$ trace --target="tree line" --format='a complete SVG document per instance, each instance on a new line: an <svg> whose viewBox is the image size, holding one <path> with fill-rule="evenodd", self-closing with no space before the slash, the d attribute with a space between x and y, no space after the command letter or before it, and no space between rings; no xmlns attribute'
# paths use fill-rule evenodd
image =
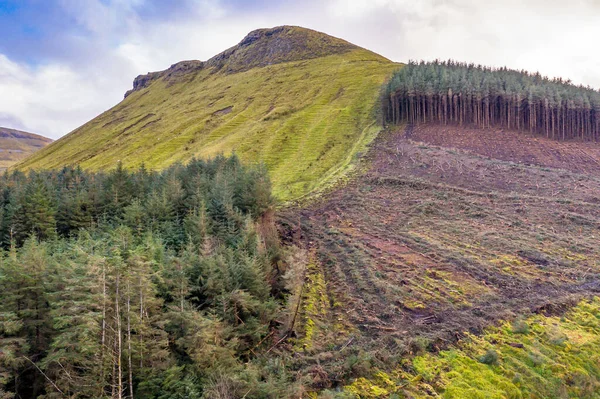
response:
<svg viewBox="0 0 600 399"><path fill-rule="evenodd" d="M109 173L89 173L74 167L57 171L5 173L0 179L0 230L3 249L0 254L0 398L146 398L281 397L293 387L282 363L268 361L258 355L271 345L284 290L281 277L282 252L271 215L273 204L268 176L262 167L244 167L234 155L207 161L195 160L186 165L176 165L160 173L144 170L128 171L119 166Z"/></svg>
<svg viewBox="0 0 600 399"><path fill-rule="evenodd" d="M550 79L539 74L502 68L497 69L471 64L461 63L450 60L446 62L412 62L395 72L384 88L383 108L386 121L390 123L432 123L476 126L480 128L503 128L532 133L559 140L576 139L597 141L600 137L600 92L588 87L573 85L570 80Z"/></svg>

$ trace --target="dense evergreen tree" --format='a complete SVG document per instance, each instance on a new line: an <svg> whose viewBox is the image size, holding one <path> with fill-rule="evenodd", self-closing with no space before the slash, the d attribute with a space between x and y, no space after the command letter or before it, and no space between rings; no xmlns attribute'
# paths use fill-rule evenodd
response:
<svg viewBox="0 0 600 399"><path fill-rule="evenodd" d="M40 240L48 240L56 235L55 203L49 182L45 181L42 176L32 176L25 185L25 188L18 193L16 207L11 226L11 234L18 243L22 243L27 238L31 235L33 235Z"/></svg>
<svg viewBox="0 0 600 399"><path fill-rule="evenodd" d="M278 244L261 232L273 231L272 220L264 217L273 205L268 178L263 168L244 168L236 157L219 157L210 161L193 161L187 165L176 165L159 173L141 169L132 173L119 166L110 173L89 173L77 168L32 173L5 173L0 179L0 225L5 253L0 254L0 397L91 398L208 398L222 385L256 398L269 391L255 373L243 373L258 350L265 346L278 306L272 294L276 281L272 271Z"/></svg>
<svg viewBox="0 0 600 399"><path fill-rule="evenodd" d="M600 93L588 87L576 86L567 81L542 77L539 73L534 74L505 68L495 69L452 61L444 62L435 61L430 63L410 63L395 73L384 91L384 109L386 120L393 123L423 123L430 122L442 124L473 125L483 128L498 127L530 132L559 140L576 139L597 141L600 137Z"/></svg>
<svg viewBox="0 0 600 399"><path fill-rule="evenodd" d="M2 261L0 273L0 290L2 297L0 309L2 329L6 335L1 335L2 349L0 375L5 374L5 389L17 392L22 396L36 397L42 393L46 382L36 369L36 364L44 358L54 333L50 314L49 298L55 291L50 278L56 271L55 264L48 255L48 245L39 244L34 238L27 240L23 248L18 252L13 248Z"/></svg>

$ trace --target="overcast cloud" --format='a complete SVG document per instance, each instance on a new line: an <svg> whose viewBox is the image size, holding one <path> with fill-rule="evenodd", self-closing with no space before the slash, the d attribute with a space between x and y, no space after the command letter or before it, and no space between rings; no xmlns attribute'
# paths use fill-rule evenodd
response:
<svg viewBox="0 0 600 399"><path fill-rule="evenodd" d="M17 128L57 138L69 132L122 100L124 92L129 89L135 76L146 72L164 69L181 60L190 59L205 60L240 41L252 29L288 24L308 27L339 37L379 53L395 61L449 59L538 71L548 76L561 76L582 84L600 88L600 55L596 42L600 34L600 0L572 0L568 2L555 0L300 0L269 1L265 0L172 0L0 0L0 24L2 31L0 42L0 126Z"/></svg>

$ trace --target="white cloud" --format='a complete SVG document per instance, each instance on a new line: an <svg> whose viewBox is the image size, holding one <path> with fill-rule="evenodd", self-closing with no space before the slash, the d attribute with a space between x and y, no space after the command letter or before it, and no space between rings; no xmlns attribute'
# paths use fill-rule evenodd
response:
<svg viewBox="0 0 600 399"><path fill-rule="evenodd" d="M357 26L366 21L369 26L360 30L375 35L382 44L372 43L381 53L395 60L422 59L449 58L497 66L504 66L541 72L548 75L570 78L575 82L600 87L600 55L594 50L596 38L600 36L600 3L595 0L576 0L567 2L560 0L427 0L359 0L351 1L335 0L329 5L333 13ZM350 28L347 35L353 35Z"/></svg>
<svg viewBox="0 0 600 399"><path fill-rule="evenodd" d="M5 124L58 138L120 101L136 75L165 68L183 59L206 59L235 44L250 30L284 24L299 25L326 32L375 51L393 60L453 58L458 60L541 72L548 75L569 78L575 82L600 87L600 55L595 49L596 38L600 36L600 6L596 0L438 0L297 0L250 7L247 2L230 3L217 0L186 0L185 10L165 17L143 18L137 13L147 0L60 0L63 6L85 32L62 37L69 56L48 60L42 65L34 67L13 61L0 53L0 125Z"/></svg>
<svg viewBox="0 0 600 399"><path fill-rule="evenodd" d="M87 80L77 72L62 65L52 64L35 68L13 62L5 56L0 54L0 93L6 93L0 96L0 109L3 115L2 120L17 122L18 126L10 126L44 134L56 138L63 132L69 131L73 126L73 120L79 121L89 115L89 109L95 106L96 95L101 89L97 82Z"/></svg>

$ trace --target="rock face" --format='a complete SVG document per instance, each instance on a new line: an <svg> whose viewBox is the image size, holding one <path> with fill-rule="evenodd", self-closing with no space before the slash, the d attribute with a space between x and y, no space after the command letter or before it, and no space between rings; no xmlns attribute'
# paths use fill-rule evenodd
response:
<svg viewBox="0 0 600 399"><path fill-rule="evenodd" d="M149 86L154 81L163 77L167 81L176 79L189 73L203 69L204 63L197 60L190 60L188 61L184 61L171 65L171 67L166 70L158 72L151 72L147 74L137 76L134 80L133 85L133 89L126 92L124 98L136 91L141 90Z"/></svg>
<svg viewBox="0 0 600 399"><path fill-rule="evenodd" d="M343 53L358 47L343 40L318 32L309 29L292 26L282 26L270 29L259 29L251 32L237 45L217 55L206 62L207 66L221 70L222 69L229 73L240 72L257 67L261 67L273 64L317 58L329 55Z"/></svg>
<svg viewBox="0 0 600 399"><path fill-rule="evenodd" d="M281 63L310 59L347 52L358 47L343 40L309 29L293 26L282 26L269 29L259 29L251 32L237 45L213 57L205 62L196 60L180 62L163 71L150 73L136 77L133 84L133 89L126 92L125 97L136 91L146 88L155 80L162 79L168 81L180 79L204 68L212 68L214 72L233 73L241 72L255 68Z"/></svg>

